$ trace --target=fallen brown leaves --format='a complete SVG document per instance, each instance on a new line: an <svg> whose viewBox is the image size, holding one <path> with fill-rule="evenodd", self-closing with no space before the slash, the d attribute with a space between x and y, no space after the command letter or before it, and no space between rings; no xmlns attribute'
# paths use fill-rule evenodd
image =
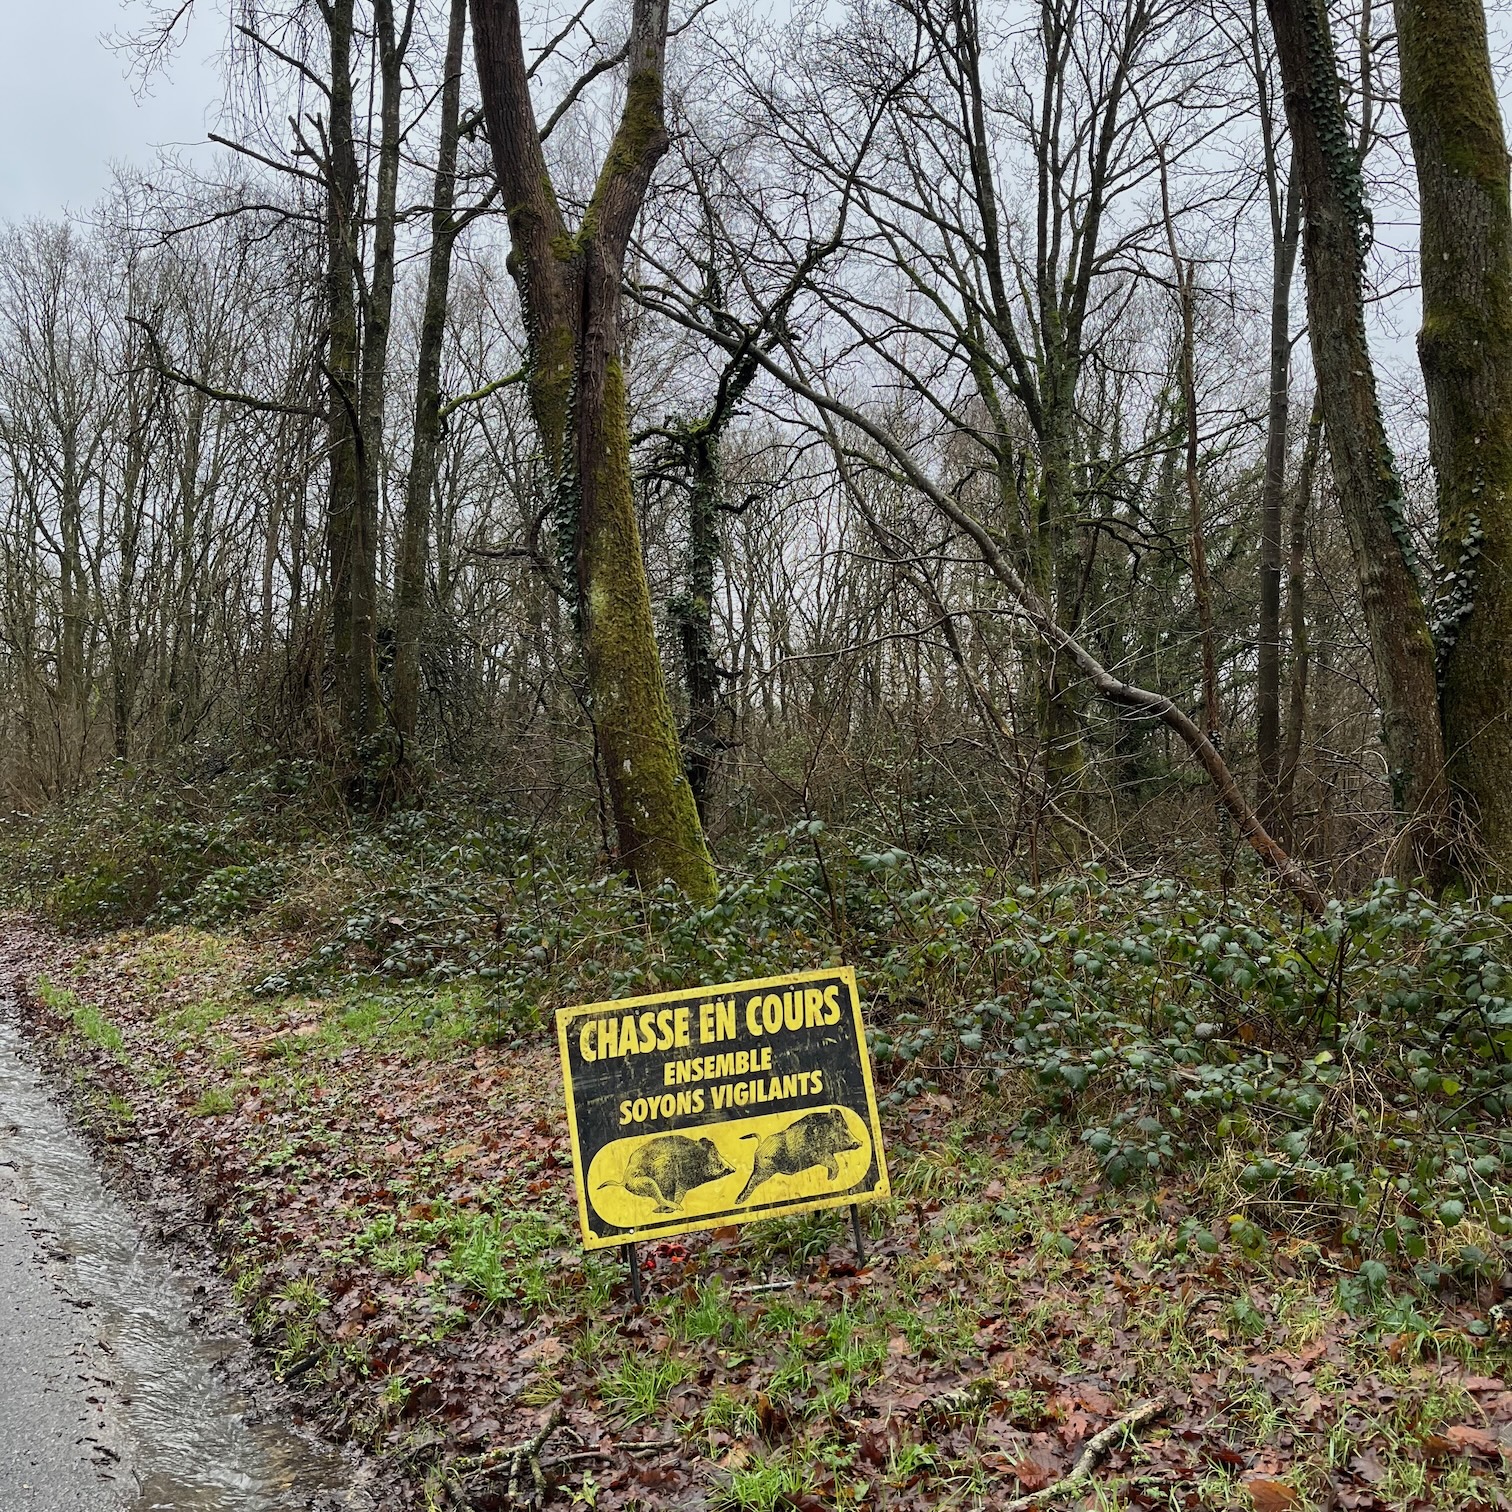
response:
<svg viewBox="0 0 1512 1512"><path fill-rule="evenodd" d="M1502 1508L1512 1412L1506 1345L1491 1340L1469 1364L1448 1356L1418 1360L1336 1306L1332 1286L1348 1252L1311 1271L1282 1248L1264 1270L1235 1253L1176 1255L1170 1240L1192 1197L1176 1189L1124 1199L1095 1188L1082 1165L1027 1158L990 1129L971 1131L959 1171L937 1163L962 1112L936 1095L893 1115L888 1137L897 1172L927 1150L929 1179L910 1180L859 1274L838 1218L697 1234L642 1250L648 1307L629 1317L623 1266L577 1247L557 1067L547 1035L510 1048L428 1032L408 1002L254 1001L235 991L239 947L127 939L87 949L15 923L0 931L0 980L45 976L106 1007L125 1044L118 1056L81 1040L62 1013L38 1009L33 1030L86 1071L88 1085L130 1107L130 1118L94 1103L102 1137L189 1180L277 1367L324 1407L332 1431L360 1437L441 1505L503 1507L551 1496L608 1509L702 1508L719 1496L771 1508L999 1506L1057 1485L1135 1402L1160 1395L1161 1415L1109 1441L1094 1470L1131 1507L1192 1508ZM1467 1341L1462 1326L1498 1297L1452 1304L1434 1338Z"/></svg>

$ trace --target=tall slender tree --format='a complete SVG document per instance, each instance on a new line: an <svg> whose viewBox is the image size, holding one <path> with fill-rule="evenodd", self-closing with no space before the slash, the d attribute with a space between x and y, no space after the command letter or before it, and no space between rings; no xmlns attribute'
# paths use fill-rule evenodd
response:
<svg viewBox="0 0 1512 1512"><path fill-rule="evenodd" d="M1276 824L1282 763L1281 704L1281 642L1282 520L1285 492L1290 400L1291 300L1300 235L1300 201L1295 171L1283 171L1280 125L1272 83L1273 60L1268 56L1257 0L1250 0L1247 59L1254 81L1262 163L1271 237L1272 268L1269 315L1269 382L1261 514L1256 706L1256 743L1259 771L1258 810L1268 825Z"/></svg>
<svg viewBox="0 0 1512 1512"><path fill-rule="evenodd" d="M427 540L443 423L442 362L453 255L463 221L454 214L461 115L461 82L465 45L467 0L451 0L442 90L437 163L434 179L431 232L425 299L420 328L412 442L397 570L395 652L391 720L402 741L413 740L417 729L420 686L420 649L425 613Z"/></svg>
<svg viewBox="0 0 1512 1512"><path fill-rule="evenodd" d="M324 194L327 334L323 365L328 376L329 482L327 521L332 633L340 722L344 736L358 740L369 732L378 705L374 565L364 500L362 412L360 402L362 337L355 270L361 244L359 220L359 181L354 122L355 0L334 0L322 10L329 46Z"/></svg>

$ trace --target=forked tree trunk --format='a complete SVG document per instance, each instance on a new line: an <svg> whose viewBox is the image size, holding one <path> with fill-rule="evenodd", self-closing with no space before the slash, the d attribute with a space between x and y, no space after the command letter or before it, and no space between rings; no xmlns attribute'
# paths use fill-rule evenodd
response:
<svg viewBox="0 0 1512 1512"><path fill-rule="evenodd" d="M1364 258L1369 235L1363 179L1342 102L1326 0L1267 0L1282 74L1305 216L1303 244L1310 340L1337 494L1352 549L1374 666L1394 805L1403 822L1393 858L1398 875L1439 881L1443 874L1448 833L1448 793L1439 720L1433 644L1402 508L1402 491L1383 426L1364 322Z"/></svg>
<svg viewBox="0 0 1512 1512"><path fill-rule="evenodd" d="M1423 321L1418 343L1428 402L1430 451L1438 486L1438 549L1443 582L1438 631L1442 705L1449 776L1475 841L1461 861L1500 888L1512 873L1512 571L1512 212L1509 208L1508 157L1481 0L1395 0L1402 84L1401 102L1415 158L1420 205Z"/></svg>
<svg viewBox="0 0 1512 1512"><path fill-rule="evenodd" d="M716 890L714 871L678 747L677 731L661 667L631 484L628 414L620 353L620 306L626 249L654 167L666 149L663 83L668 0L635 0L628 51L629 69L624 108L580 226L573 232L564 223L544 157L531 101L517 0L472 0L476 62L493 157L511 229L511 267L520 290L527 328L530 400L556 505L558 538L571 557L571 577L595 729L616 822L620 860L643 886L669 880L695 901L711 900Z"/></svg>

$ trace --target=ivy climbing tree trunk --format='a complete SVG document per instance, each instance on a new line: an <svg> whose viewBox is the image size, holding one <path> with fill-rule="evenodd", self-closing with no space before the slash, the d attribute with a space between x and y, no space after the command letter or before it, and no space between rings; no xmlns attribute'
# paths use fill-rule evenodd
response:
<svg viewBox="0 0 1512 1512"><path fill-rule="evenodd" d="M1512 876L1512 628L1512 327L1512 211L1509 207L1508 152L1490 61L1482 0L1395 0L1402 84L1401 101L1415 160L1420 203L1423 321L1418 345L1428 401L1430 453L1438 485L1438 548L1443 591L1439 607L1438 652L1448 772L1475 846L1463 859L1499 888Z"/></svg>
<svg viewBox="0 0 1512 1512"><path fill-rule="evenodd" d="M1437 882L1443 877L1448 831L1448 793L1438 707L1434 649L1411 541L1403 521L1401 487L1383 425L1364 321L1364 260L1369 236L1363 179L1341 96L1326 0L1267 0L1284 87L1305 219L1303 250L1310 340L1335 484L1354 559L1373 661L1394 804L1403 822L1393 858L1397 874Z"/></svg>
<svg viewBox="0 0 1512 1512"><path fill-rule="evenodd" d="M722 742L720 732L720 669L714 650L713 617L716 571L723 543L718 514L730 508L724 501L726 480L723 459L723 437L758 369L753 355L742 350L725 368L708 414L668 433L687 476L689 539L683 589L670 606L679 637L689 718L683 737L684 759L700 817L707 824L712 781ZM711 273L708 300L711 309L722 305L722 289ZM789 301L782 301L774 312L784 316Z"/></svg>
<svg viewBox="0 0 1512 1512"><path fill-rule="evenodd" d="M634 0L624 107L580 225L570 232L562 215L542 148L531 100L517 0L472 0L475 56L489 139L512 238L510 264L521 295L527 330L529 397L555 502L559 541L568 565L593 717L614 813L621 861L644 887L670 880L694 901L712 900L716 887L714 870L678 747L677 730L661 667L632 491L628 415L620 349L620 310L626 249L656 164L669 145L664 122L664 67L668 22L667 0Z"/></svg>
<svg viewBox="0 0 1512 1512"><path fill-rule="evenodd" d="M689 538L684 589L672 607L679 637L688 707L688 720L683 742L687 772L701 820L707 823L709 798L718 747L719 669L713 646L713 608L716 566L721 545L717 514L722 484L721 429L707 423L690 429L686 442L689 478Z"/></svg>

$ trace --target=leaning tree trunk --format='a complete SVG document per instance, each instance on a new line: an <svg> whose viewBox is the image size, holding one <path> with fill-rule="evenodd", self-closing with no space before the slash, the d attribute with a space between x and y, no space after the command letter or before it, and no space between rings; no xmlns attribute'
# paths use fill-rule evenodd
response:
<svg viewBox="0 0 1512 1512"><path fill-rule="evenodd" d="M629 71L624 108L582 221L574 233L565 225L540 144L524 58L518 0L472 0L476 63L493 156L510 228L512 265L526 315L529 396L556 505L557 529L570 572L595 729L616 823L620 860L643 886L669 880L696 901L711 900L717 887L713 867L678 747L677 730L661 666L631 483L628 413L620 352L620 309L626 249L654 168L666 148L663 83L668 0L635 0L628 49Z"/></svg>
<svg viewBox="0 0 1512 1512"><path fill-rule="evenodd" d="M412 742L417 732L420 683L420 647L425 617L426 563L431 498L434 491L443 421L441 371L452 260L459 227L453 215L460 120L461 81L468 0L452 0L442 96L426 290L417 361L415 413L397 574L395 658L391 719L402 743Z"/></svg>
<svg viewBox="0 0 1512 1512"><path fill-rule="evenodd" d="M1268 0L1305 211L1303 247L1310 340L1336 488L1354 559L1374 665L1394 806L1404 823L1393 860L1399 875L1442 879L1448 831L1448 793L1439 720L1433 643L1402 508L1402 491L1381 417L1364 320L1364 264L1368 227L1363 178L1342 102L1326 0Z"/></svg>
<svg viewBox="0 0 1512 1512"><path fill-rule="evenodd" d="M1464 860L1502 887L1512 875L1512 721L1507 700L1512 681L1512 379L1512 212L1509 208L1508 157L1481 0L1395 0L1402 84L1401 101L1415 160L1420 201L1423 322L1418 343L1428 402L1430 451L1438 486L1438 548L1443 585L1438 631L1442 707L1449 775L1474 841Z"/></svg>

